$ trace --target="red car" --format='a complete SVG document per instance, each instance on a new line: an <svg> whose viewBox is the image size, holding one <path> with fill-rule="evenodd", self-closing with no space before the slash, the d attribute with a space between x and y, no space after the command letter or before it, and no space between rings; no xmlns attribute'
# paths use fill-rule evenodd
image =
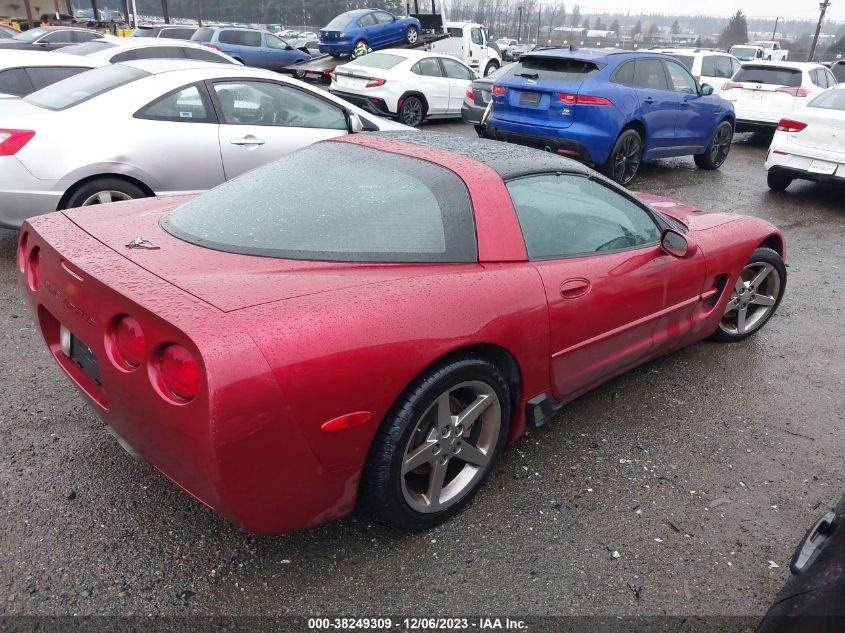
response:
<svg viewBox="0 0 845 633"><path fill-rule="evenodd" d="M18 242L21 284L53 357L130 451L143 457L195 498L251 531L277 533L319 524L346 515L359 503L382 521L408 531L430 527L457 513L482 485L505 444L548 420L567 402L606 380L659 355L707 338L735 342L760 329L776 310L785 289L784 238L776 227L758 218L703 212L662 198L633 195L576 162L523 146L412 132L398 135L355 135L319 143L200 195L141 200L62 211L28 220Z"/></svg>

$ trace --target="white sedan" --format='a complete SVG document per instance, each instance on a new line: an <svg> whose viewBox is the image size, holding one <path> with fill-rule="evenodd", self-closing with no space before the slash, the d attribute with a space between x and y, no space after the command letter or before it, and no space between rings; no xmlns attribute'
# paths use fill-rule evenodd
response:
<svg viewBox="0 0 845 633"><path fill-rule="evenodd" d="M103 63L118 63L148 59L188 59L196 61L213 62L227 64L241 64L236 60L221 52L198 43L162 38L138 38L125 38L99 39L66 47L60 50L62 55L73 55L99 61Z"/></svg>
<svg viewBox="0 0 845 633"><path fill-rule="evenodd" d="M416 126L426 119L437 118L460 118L462 105L469 86L479 76L464 63L452 56L411 49L388 49L365 55L336 69L332 76L330 92L368 111L381 116L394 117L405 125Z"/></svg>
<svg viewBox="0 0 845 633"><path fill-rule="evenodd" d="M841 84L816 97L805 106L790 113L787 118L781 119L768 152L766 163L768 187L777 191L784 191L795 178L820 182L833 182L845 184L845 84Z"/></svg>
<svg viewBox="0 0 845 633"><path fill-rule="evenodd" d="M158 195L204 191L263 164L318 141L354 132L408 129L399 124L374 117L325 92L268 70L202 62L158 59L105 65L52 85L22 99L0 100L0 227L18 228L25 218L55 210ZM314 174L314 183L303 183L303 188L325 185L327 174ZM80 130L101 130L81 135Z"/></svg>
<svg viewBox="0 0 845 633"><path fill-rule="evenodd" d="M738 132L747 131L774 130L783 116L806 104L811 98L838 83L828 68L817 63L782 62L763 61L744 64L722 88L720 96L733 103L736 114L736 128Z"/></svg>

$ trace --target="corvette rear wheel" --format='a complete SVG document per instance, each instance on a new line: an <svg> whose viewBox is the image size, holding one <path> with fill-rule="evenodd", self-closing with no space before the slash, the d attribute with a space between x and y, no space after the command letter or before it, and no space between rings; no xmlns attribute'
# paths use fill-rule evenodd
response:
<svg viewBox="0 0 845 633"><path fill-rule="evenodd" d="M409 26L406 31L405 36L405 40L407 44L411 45L415 45L417 42L419 37L419 33L418 29L414 26Z"/></svg>
<svg viewBox="0 0 845 633"><path fill-rule="evenodd" d="M436 366L409 386L388 413L372 445L361 484L360 497L362 505L379 521L402 530L417 531L434 527L461 511L487 479L507 437L510 415L508 388L504 378L496 366L483 359L469 358L449 362Z"/></svg>
<svg viewBox="0 0 845 633"><path fill-rule="evenodd" d="M622 132L618 138L605 167L605 172L608 177L620 184L627 185L635 178L642 160L643 144L640 136L634 129L629 129Z"/></svg>
<svg viewBox="0 0 845 633"><path fill-rule="evenodd" d="M718 169L726 160L731 148L733 133L733 126L728 122L724 120L716 129L704 153L700 154L694 155L695 164L700 168L710 170Z"/></svg>
<svg viewBox="0 0 845 633"><path fill-rule="evenodd" d="M786 285L786 268L780 256L771 248L761 247L756 249L751 258L742 271L735 284L718 328L712 336L714 340L725 342L734 342L744 339L762 328L775 312L781 301Z"/></svg>

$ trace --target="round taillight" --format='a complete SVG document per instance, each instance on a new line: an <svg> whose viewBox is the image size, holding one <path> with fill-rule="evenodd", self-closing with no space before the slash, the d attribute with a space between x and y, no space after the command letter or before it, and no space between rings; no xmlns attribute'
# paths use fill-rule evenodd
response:
<svg viewBox="0 0 845 633"><path fill-rule="evenodd" d="M27 281L30 289L34 291L38 289L39 283L40 250L37 246L32 249L27 260L26 273Z"/></svg>
<svg viewBox="0 0 845 633"><path fill-rule="evenodd" d="M145 355L145 338L141 327L137 320L130 316L126 315L119 318L116 324L114 332L114 341L119 359L125 363L128 368L135 368L141 365Z"/></svg>
<svg viewBox="0 0 845 633"><path fill-rule="evenodd" d="M171 393L181 400L191 400L198 394L200 383L200 371L199 366L191 353L183 347L172 343L162 350L159 368L162 380Z"/></svg>
<svg viewBox="0 0 845 633"><path fill-rule="evenodd" d="M18 265L21 272L25 272L26 256L26 251L28 240L28 232L23 232L21 235L18 246Z"/></svg>

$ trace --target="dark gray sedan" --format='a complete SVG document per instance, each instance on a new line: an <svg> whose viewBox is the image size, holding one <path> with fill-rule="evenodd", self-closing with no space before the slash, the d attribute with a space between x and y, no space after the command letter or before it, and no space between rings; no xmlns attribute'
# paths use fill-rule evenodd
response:
<svg viewBox="0 0 845 633"><path fill-rule="evenodd" d="M476 127L476 131L479 131L483 115L491 99L491 92L493 84L508 73L513 64L507 64L485 77L474 80L467 92L465 96L461 111L463 121L472 124ZM472 99L470 96L470 89L472 93Z"/></svg>

